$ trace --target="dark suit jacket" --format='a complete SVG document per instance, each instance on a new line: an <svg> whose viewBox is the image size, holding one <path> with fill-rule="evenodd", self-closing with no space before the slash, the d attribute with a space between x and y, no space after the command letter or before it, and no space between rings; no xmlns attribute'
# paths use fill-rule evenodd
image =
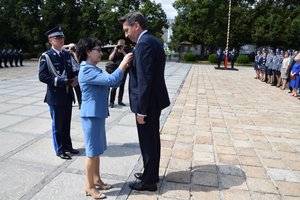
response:
<svg viewBox="0 0 300 200"><path fill-rule="evenodd" d="M140 38L134 50L134 58L133 65L130 69L129 91L130 101L130 105L132 112L140 114L146 115L150 108L159 111L170 105L170 102L164 78L165 62L165 55L164 50L161 44L157 39L147 32Z"/></svg>
<svg viewBox="0 0 300 200"><path fill-rule="evenodd" d="M63 56L62 60L59 56L52 48L45 53L50 57L55 69L61 75L65 69L67 77L63 78L55 77L49 70L44 53L41 57L39 63L39 80L47 85L47 90L44 102L46 102L50 105L71 105L73 100L75 101L73 90L71 86L69 88L67 94L67 91L64 80L65 78L72 79L75 75L72 69L70 53L63 51Z"/></svg>

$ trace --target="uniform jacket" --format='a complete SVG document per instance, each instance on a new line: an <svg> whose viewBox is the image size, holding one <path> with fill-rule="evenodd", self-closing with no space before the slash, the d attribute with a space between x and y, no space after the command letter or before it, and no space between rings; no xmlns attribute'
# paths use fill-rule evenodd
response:
<svg viewBox="0 0 300 200"><path fill-rule="evenodd" d="M222 61L224 56L223 51L218 50L217 53L217 60Z"/></svg>
<svg viewBox="0 0 300 200"><path fill-rule="evenodd" d="M147 32L142 35L137 44L134 50L134 57L133 66L131 66L130 70L129 89L130 105L132 112L144 115L147 115L147 111L150 109L154 109L159 111L165 108L170 105L170 102L164 78L165 62L165 53L162 46L156 38Z"/></svg>
<svg viewBox="0 0 300 200"><path fill-rule="evenodd" d="M105 118L109 116L108 109L108 101L109 87L115 87L119 84L123 77L123 72L118 68L111 74L105 73L99 68L93 65L92 65L85 61L80 63L80 68L78 78L82 94L82 103L80 113L80 117L94 117Z"/></svg>
<svg viewBox="0 0 300 200"><path fill-rule="evenodd" d="M273 70L280 70L281 62L282 62L281 57L281 56L277 54L277 56L276 54L273 58L272 67Z"/></svg>
<svg viewBox="0 0 300 200"><path fill-rule="evenodd" d="M231 62L235 62L236 60L236 52L235 51L231 51L229 54L229 59L230 57Z"/></svg>
<svg viewBox="0 0 300 200"><path fill-rule="evenodd" d="M75 101L74 94L71 85L68 89L65 85L65 79L72 79L74 76L73 70L72 70L70 54L66 51L62 51L62 59L52 48L46 52L45 52L50 58L55 69L59 74L63 74L63 71L65 71L65 77L57 77L50 72L47 64L46 59L44 54L40 57L39 66L39 80L47 85L47 90L44 102L46 102L50 105L68 105L72 104L72 101Z"/></svg>
<svg viewBox="0 0 300 200"><path fill-rule="evenodd" d="M266 57L261 56L259 59L258 66L259 64L260 68L264 69L266 64Z"/></svg>
<svg viewBox="0 0 300 200"><path fill-rule="evenodd" d="M273 59L274 56L270 53L268 54L266 60L267 58L266 62L266 66L268 69L272 69L272 65Z"/></svg>

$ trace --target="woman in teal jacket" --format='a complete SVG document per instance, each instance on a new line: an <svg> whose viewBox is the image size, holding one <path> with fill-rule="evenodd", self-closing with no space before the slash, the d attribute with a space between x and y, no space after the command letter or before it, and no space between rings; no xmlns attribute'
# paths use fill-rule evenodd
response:
<svg viewBox="0 0 300 200"><path fill-rule="evenodd" d="M91 38L84 38L79 41L77 45L77 53L80 63L80 68L78 78L82 93L82 103L80 113L82 127L84 136L86 152L86 195L98 199L106 198L106 196L98 191L98 189L106 190L111 188L111 186L103 182L100 177L100 155L107 149L105 127L105 120L108 116L108 103L109 87L116 86L119 84L123 77L124 71L128 68L129 64L128 64L132 59L132 53L128 54L124 58L119 67L111 74L106 73L96 66L100 61L102 54L101 47L101 43L99 40Z"/></svg>

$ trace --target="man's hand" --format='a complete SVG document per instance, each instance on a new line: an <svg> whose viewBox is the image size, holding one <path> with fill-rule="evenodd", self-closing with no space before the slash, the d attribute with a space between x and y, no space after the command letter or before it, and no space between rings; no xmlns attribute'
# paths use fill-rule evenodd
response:
<svg viewBox="0 0 300 200"><path fill-rule="evenodd" d="M64 80L66 88L66 93L69 93L69 89L72 83L72 79L66 79Z"/></svg>
<svg viewBox="0 0 300 200"><path fill-rule="evenodd" d="M140 124L145 124L146 122L144 120L145 117L144 116L136 115L136 119L139 125Z"/></svg>
<svg viewBox="0 0 300 200"><path fill-rule="evenodd" d="M67 87L71 86L72 82L72 79L64 79L65 86Z"/></svg>

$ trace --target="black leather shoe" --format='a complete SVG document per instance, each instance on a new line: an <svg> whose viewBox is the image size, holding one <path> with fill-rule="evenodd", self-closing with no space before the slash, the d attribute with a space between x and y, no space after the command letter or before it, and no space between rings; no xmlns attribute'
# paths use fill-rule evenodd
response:
<svg viewBox="0 0 300 200"><path fill-rule="evenodd" d="M68 160L72 159L71 156L65 153L60 154L56 155L62 159L64 159Z"/></svg>
<svg viewBox="0 0 300 200"><path fill-rule="evenodd" d="M135 173L134 176L135 178L141 180L143 175L143 173Z"/></svg>
<svg viewBox="0 0 300 200"><path fill-rule="evenodd" d="M114 103L110 103L110 108L114 108Z"/></svg>
<svg viewBox="0 0 300 200"><path fill-rule="evenodd" d="M79 150L75 149L71 148L73 149L68 150L67 148L66 152L73 154L79 154Z"/></svg>
<svg viewBox="0 0 300 200"><path fill-rule="evenodd" d="M118 105L122 106L126 106L126 104L122 102L118 102Z"/></svg>
<svg viewBox="0 0 300 200"><path fill-rule="evenodd" d="M157 191L157 186L156 182L155 184L146 184L142 182L132 182L134 183L130 183L129 186L131 189L139 191Z"/></svg>

